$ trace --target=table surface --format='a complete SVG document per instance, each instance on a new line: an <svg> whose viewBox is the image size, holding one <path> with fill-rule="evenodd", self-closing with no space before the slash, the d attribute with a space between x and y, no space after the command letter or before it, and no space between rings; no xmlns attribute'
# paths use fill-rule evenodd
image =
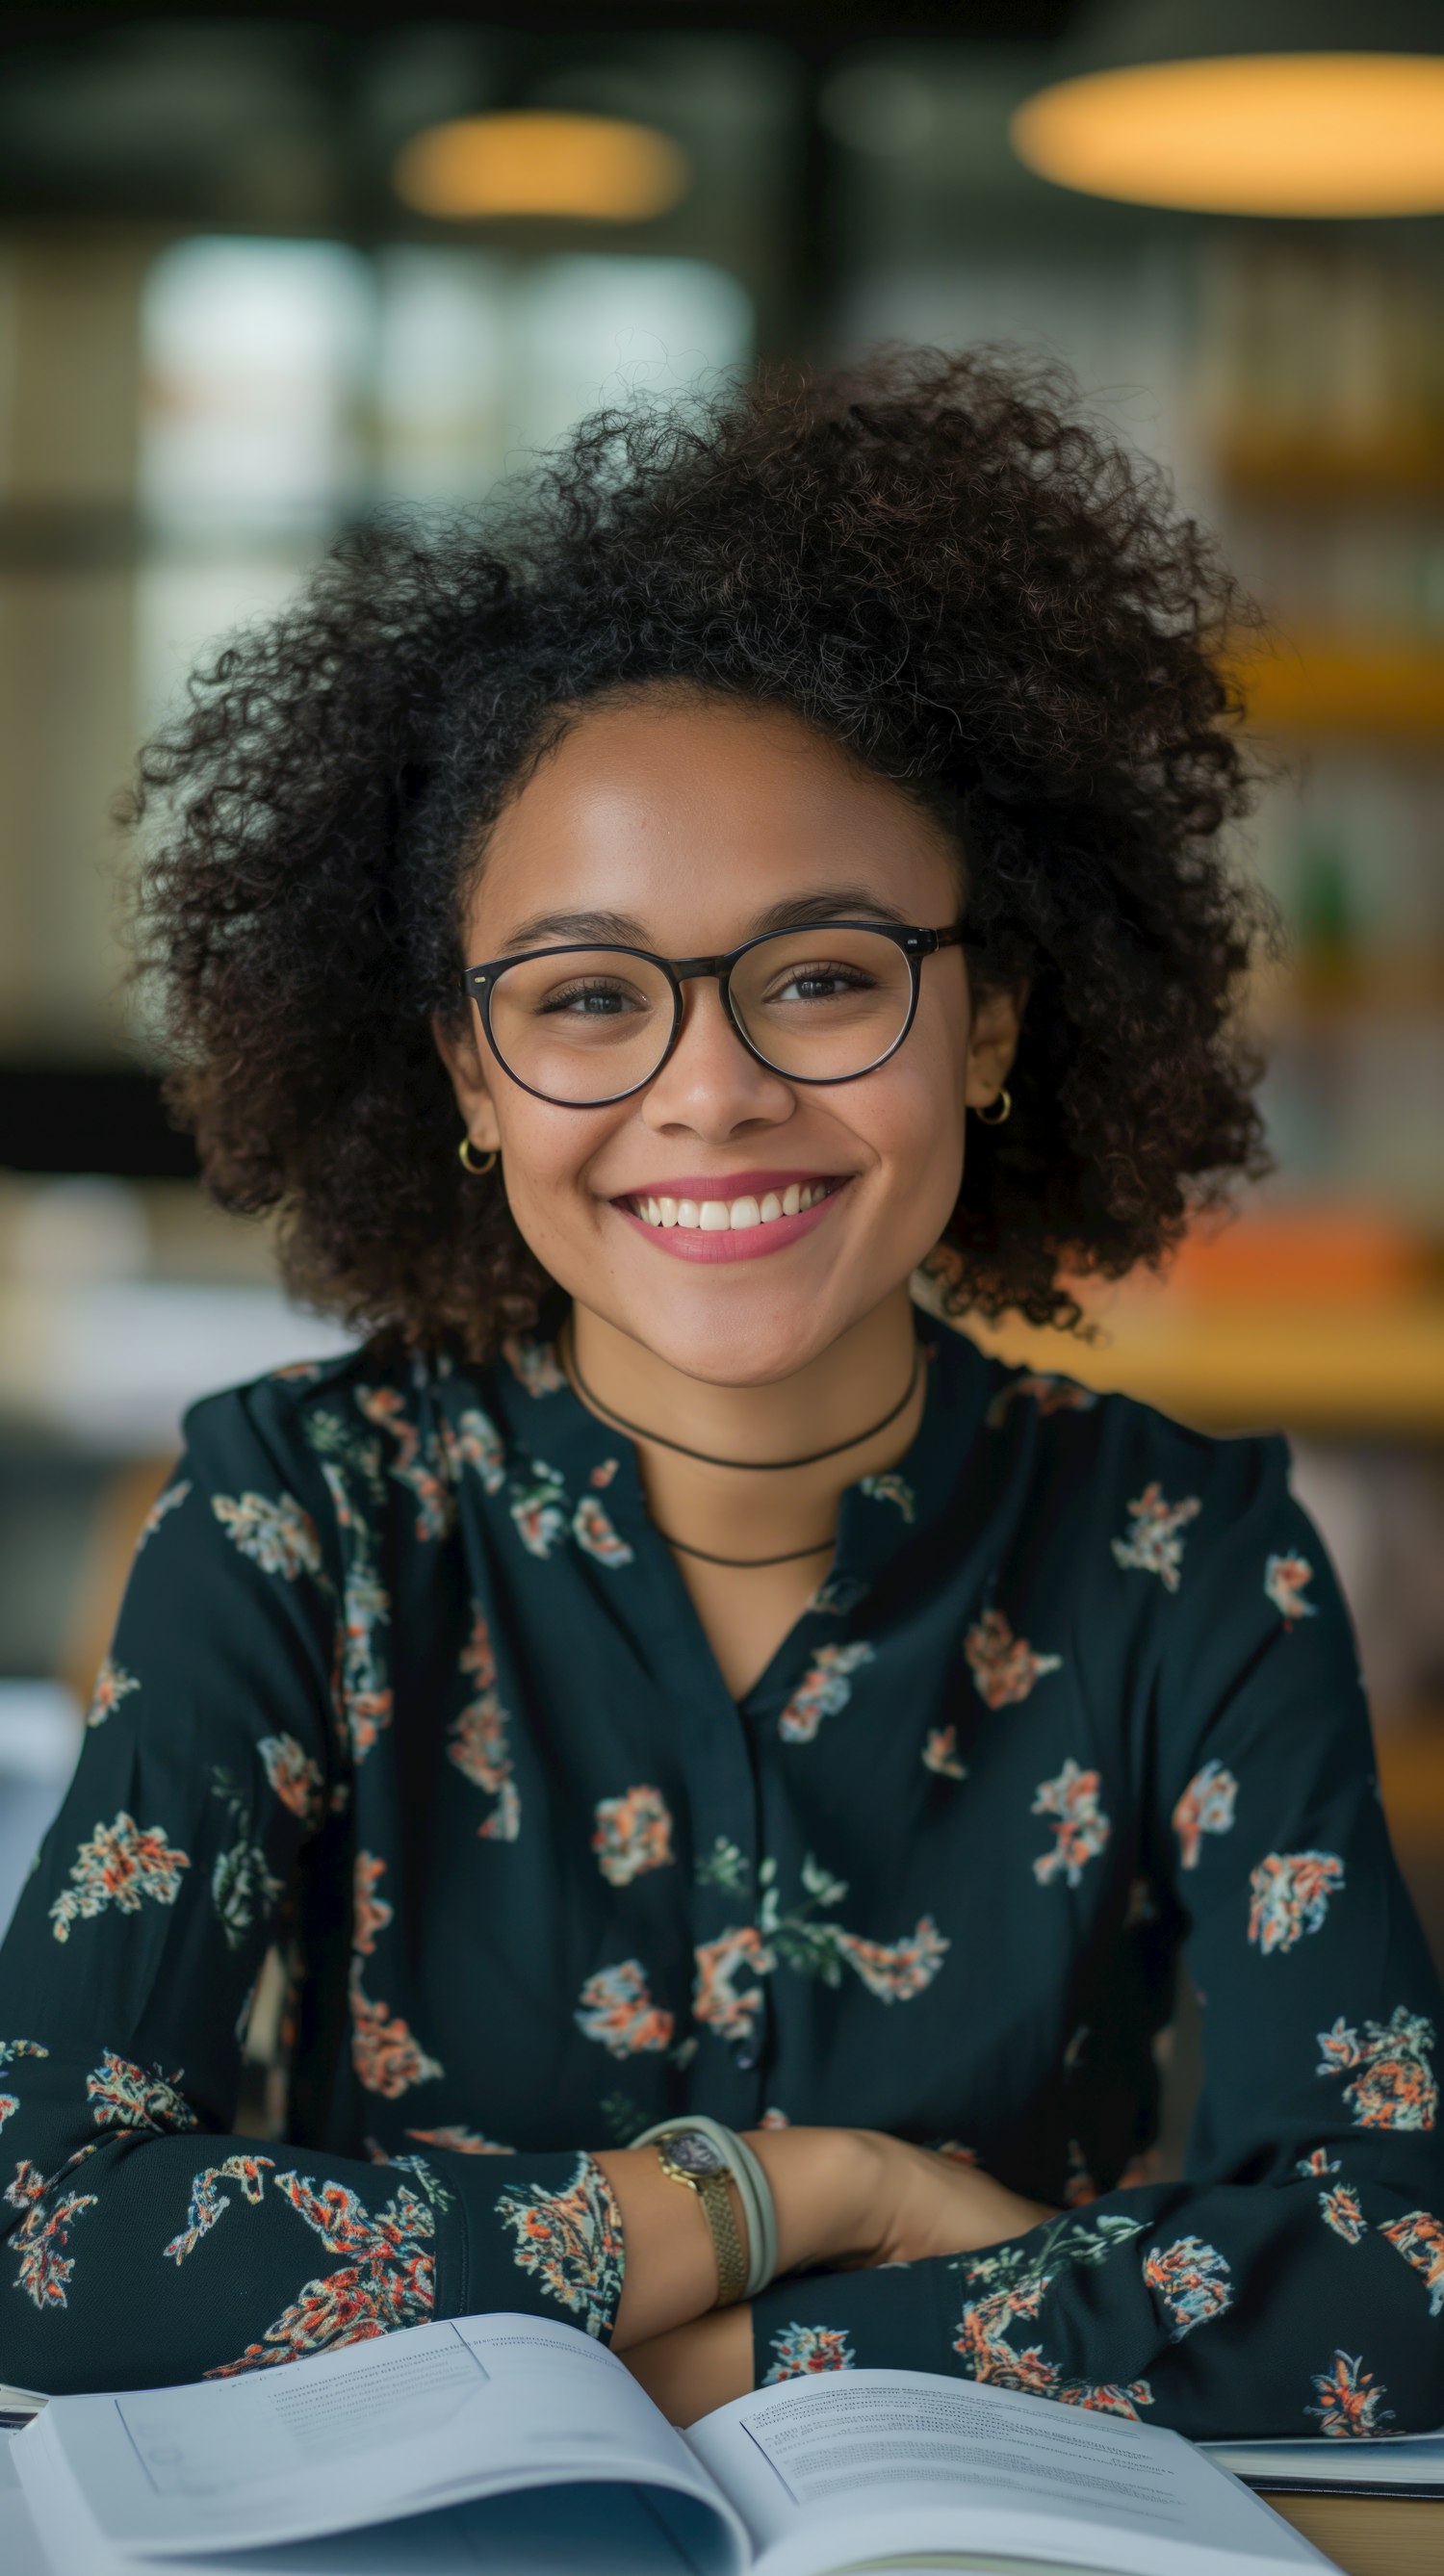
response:
<svg viewBox="0 0 1444 2576"><path fill-rule="evenodd" d="M1444 2565L1444 2499L1414 2499L1389 2496L1312 2496L1270 2495L1263 2490L1264 2500L1349 2576L1438 2576Z"/></svg>

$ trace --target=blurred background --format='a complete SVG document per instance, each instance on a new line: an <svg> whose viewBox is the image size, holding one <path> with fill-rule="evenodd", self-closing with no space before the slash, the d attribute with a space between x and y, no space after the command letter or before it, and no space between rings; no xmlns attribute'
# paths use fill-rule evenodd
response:
<svg viewBox="0 0 1444 2576"><path fill-rule="evenodd" d="M117 999L115 791L202 644L283 602L336 533L380 502L470 503L602 399L719 380L770 356L845 357L884 337L1001 341L1066 360L1092 410L1165 468L1272 618L1268 649L1247 642L1253 726L1278 768L1239 850L1285 905L1293 950L1243 1001L1271 1053L1262 1099L1280 1173L1171 1270L1086 1296L1105 1343L978 1328L983 1344L1137 1394L1206 1429L1283 1428L1355 1614L1395 1843L1444 1962L1444 155L1444 32L1437 10L1166 0L1122 17L1051 0L766 0L464 7L422 0L413 9L0 10L0 1921L70 1765L141 1517L166 1477L191 1397L345 1340L276 1290L267 1223L226 1219L200 1195L190 1143L162 1115L145 1006Z"/></svg>

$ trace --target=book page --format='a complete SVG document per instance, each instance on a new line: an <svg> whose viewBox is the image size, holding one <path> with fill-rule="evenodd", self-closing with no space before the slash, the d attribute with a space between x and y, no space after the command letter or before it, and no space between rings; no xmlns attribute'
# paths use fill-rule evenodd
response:
<svg viewBox="0 0 1444 2576"><path fill-rule="evenodd" d="M758 2554L757 2576L815 2576L936 2553L975 2554L1156 2576L1161 2564L1188 2576L1282 2576L1283 2569L1329 2564L1283 2520L1178 2435L1122 2418L931 2374L860 2369L794 2380L734 2402L695 2423L686 2439L739 2510Z"/></svg>
<svg viewBox="0 0 1444 2576"><path fill-rule="evenodd" d="M12 2453L43 2538L82 2519L91 2537L90 2556L219 2555L256 2545L307 2540L516 2490L605 2481L690 2497L725 2544L717 2564L739 2568L747 2554L739 2526L678 2435L614 2355L575 2328L534 2317L498 2315L447 2321L358 2342L330 2353L225 2379L117 2394L55 2398L12 2444Z"/></svg>

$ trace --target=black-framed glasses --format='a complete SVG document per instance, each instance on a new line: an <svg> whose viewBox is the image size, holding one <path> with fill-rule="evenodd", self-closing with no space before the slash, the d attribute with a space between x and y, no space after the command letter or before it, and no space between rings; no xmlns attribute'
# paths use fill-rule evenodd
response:
<svg viewBox="0 0 1444 2576"><path fill-rule="evenodd" d="M465 971L461 988L478 1003L486 1038L501 1067L521 1088L556 1105L603 1106L645 1087L665 1065L681 1034L684 980L715 975L733 1029L754 1059L792 1081L826 1084L856 1079L884 1062L905 1040L917 1010L922 959L948 945L979 949L985 943L956 924L938 929L840 920L761 933L719 955L669 959L634 946L594 943L549 947L486 961Z"/></svg>

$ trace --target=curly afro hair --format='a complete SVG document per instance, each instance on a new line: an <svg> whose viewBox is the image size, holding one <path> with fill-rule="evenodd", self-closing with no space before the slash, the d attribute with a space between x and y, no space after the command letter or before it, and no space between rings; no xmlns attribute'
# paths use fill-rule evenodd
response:
<svg viewBox="0 0 1444 2576"><path fill-rule="evenodd" d="M1279 947L1273 899L1224 863L1220 830L1250 809L1263 771L1246 761L1223 647L1261 617L1161 474L1080 416L1074 376L1001 344L951 351L888 342L847 369L772 368L717 391L598 409L476 511L434 520L386 510L340 538L284 613L232 635L192 672L178 711L144 744L115 814L130 829L151 818L123 912L127 983L154 979L169 1114L194 1132L206 1188L230 1212L277 1212L281 1276L295 1298L372 1339L487 1358L505 1333L532 1328L555 1286L516 1228L501 1185L462 1172L455 1098L429 1024L463 1021L461 924L490 823L587 702L665 681L790 708L945 822L958 857L982 988L1031 982L1006 1125L972 1129L964 1187L929 1271L943 1313L1022 1316L1097 1338L1068 1281L1160 1265L1197 1211L1223 1205L1231 1176L1275 1169L1251 1093L1263 1067L1233 1016L1258 940Z"/></svg>

